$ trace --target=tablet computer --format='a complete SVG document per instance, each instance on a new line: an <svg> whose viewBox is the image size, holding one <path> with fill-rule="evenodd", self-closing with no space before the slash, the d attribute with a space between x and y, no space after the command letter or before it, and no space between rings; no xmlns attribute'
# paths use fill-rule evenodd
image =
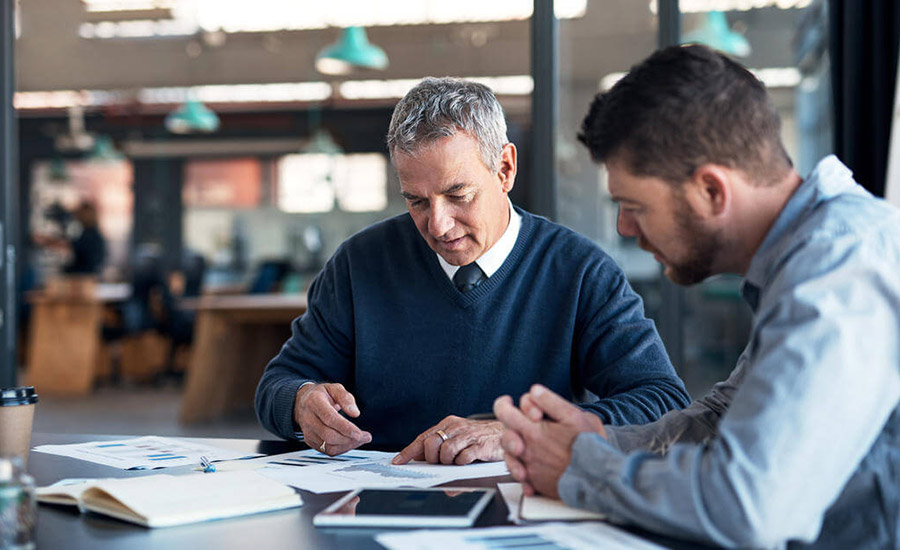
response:
<svg viewBox="0 0 900 550"><path fill-rule="evenodd" d="M341 498L312 518L315 526L401 527L466 527L471 526L493 497L496 490L483 488L380 488L376 489L358 489Z"/></svg>

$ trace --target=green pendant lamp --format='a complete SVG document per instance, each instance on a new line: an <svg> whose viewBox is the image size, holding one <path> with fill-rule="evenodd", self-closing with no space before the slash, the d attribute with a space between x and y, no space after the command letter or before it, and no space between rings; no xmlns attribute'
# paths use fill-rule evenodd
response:
<svg viewBox="0 0 900 550"><path fill-rule="evenodd" d="M165 126L170 132L178 134L201 133L208 133L213 132L218 129L220 122L219 118L216 114L197 99L190 99L165 117Z"/></svg>
<svg viewBox="0 0 900 550"><path fill-rule="evenodd" d="M711 11L706 14L699 28L685 34L681 43L701 43L728 54L745 57L751 53L751 46L745 37L739 33L729 28L724 12L718 11Z"/></svg>
<svg viewBox="0 0 900 550"><path fill-rule="evenodd" d="M99 135L95 137L93 146L88 156L89 161L104 162L109 162L122 160L126 157L116 149L110 136L104 135Z"/></svg>
<svg viewBox="0 0 900 550"><path fill-rule="evenodd" d="M384 50L370 43L364 28L356 26L344 28L340 38L336 43L326 47L317 54L315 64L318 71L324 74L337 75L349 74L355 67L382 70L388 67L388 59Z"/></svg>

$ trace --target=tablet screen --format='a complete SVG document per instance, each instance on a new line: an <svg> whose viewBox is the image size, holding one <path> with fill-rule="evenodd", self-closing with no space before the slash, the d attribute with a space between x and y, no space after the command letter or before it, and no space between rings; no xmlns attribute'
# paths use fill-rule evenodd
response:
<svg viewBox="0 0 900 550"><path fill-rule="evenodd" d="M314 518L314 524L319 525L398 526L470 526L490 500L494 493L493 489L454 489L362 489L353 492L334 503Z"/></svg>

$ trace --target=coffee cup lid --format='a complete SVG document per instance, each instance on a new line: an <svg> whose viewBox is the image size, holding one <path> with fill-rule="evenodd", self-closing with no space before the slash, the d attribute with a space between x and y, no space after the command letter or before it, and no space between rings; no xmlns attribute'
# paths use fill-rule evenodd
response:
<svg viewBox="0 0 900 550"><path fill-rule="evenodd" d="M9 406L33 404L38 402L38 395L36 394L33 386L23 386L25 387L7 388L0 389L0 406Z"/></svg>

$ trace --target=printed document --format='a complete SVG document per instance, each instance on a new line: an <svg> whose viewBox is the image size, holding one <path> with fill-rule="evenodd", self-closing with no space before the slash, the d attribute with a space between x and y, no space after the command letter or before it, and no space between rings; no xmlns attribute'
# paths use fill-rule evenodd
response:
<svg viewBox="0 0 900 550"><path fill-rule="evenodd" d="M188 465L196 465L200 463L200 457L205 456L212 462L259 456L257 453L250 454L182 440L153 436L142 437L113 441L99 441L75 444L57 445L45 445L34 447L33 451L69 457L127 470L146 470Z"/></svg>
<svg viewBox="0 0 900 550"><path fill-rule="evenodd" d="M316 493L347 491L359 488L396 487L430 487L457 480L508 475L508 471L504 462L480 463L465 466L430 464L422 462L415 462L405 465L394 465L390 463L396 453L356 450L332 457L315 450L309 450L246 461L250 463L264 464L257 471L262 475L294 487ZM228 463L223 466L227 471Z"/></svg>
<svg viewBox="0 0 900 550"><path fill-rule="evenodd" d="M520 550L524 549L557 550L594 550L600 548L607 550L664 550L664 548L607 524L606 523L550 523L537 526L447 530L422 530L399 533L388 533L376 535L376 541L389 550L420 550L438 548L451 548L455 550Z"/></svg>

